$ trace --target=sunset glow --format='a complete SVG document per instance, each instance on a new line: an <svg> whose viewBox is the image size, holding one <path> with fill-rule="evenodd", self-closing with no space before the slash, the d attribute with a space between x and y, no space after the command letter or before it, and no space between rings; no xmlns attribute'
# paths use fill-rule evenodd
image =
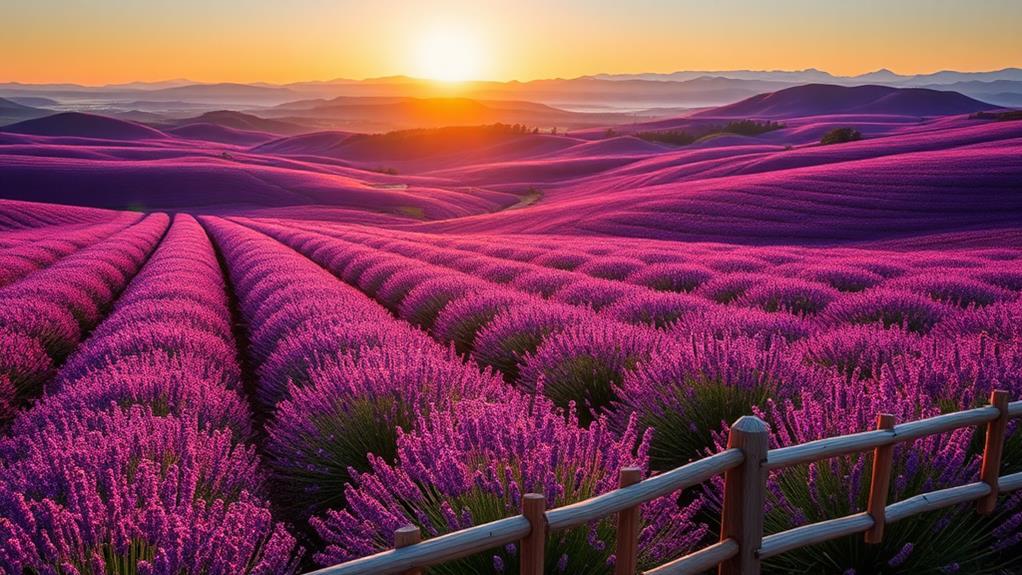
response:
<svg viewBox="0 0 1022 575"><path fill-rule="evenodd" d="M457 82L478 78L484 71L482 67L483 45L467 30L450 26L426 31L420 39L415 51L414 58L416 62L415 75L423 78L448 82Z"/></svg>
<svg viewBox="0 0 1022 575"><path fill-rule="evenodd" d="M210 82L275 82L418 75L441 79L524 80L606 73L746 69L823 69L836 74L859 74L886 67L900 73L928 73L941 69L988 70L1020 65L1022 46L1015 28L1022 19L1022 3L1006 0L986 0L979 8L968 3L921 0L851 3L816 1L705 3L692 0L597 3L493 0L482 4L456 0L419 3L397 0L362 3L295 0L284 10L265 0L146 2L40 0L5 4L4 20L17 23L0 36L0 53L13 56L0 59L0 81L106 83L182 78ZM980 14L997 14L976 26L960 26ZM586 17L578 18L578 8L584 4Z"/></svg>

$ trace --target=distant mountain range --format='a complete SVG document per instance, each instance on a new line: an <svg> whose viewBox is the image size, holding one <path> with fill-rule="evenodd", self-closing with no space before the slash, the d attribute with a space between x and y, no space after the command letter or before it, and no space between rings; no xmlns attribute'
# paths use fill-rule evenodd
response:
<svg viewBox="0 0 1022 575"><path fill-rule="evenodd" d="M854 86L850 87L826 84L807 84L755 96L736 103L694 114L692 118L709 117L742 119L747 118L785 118L843 114L862 115L893 115L925 117L967 114L991 109L995 106L952 91L942 91L919 88L897 88L876 85Z"/></svg>
<svg viewBox="0 0 1022 575"><path fill-rule="evenodd" d="M869 84L896 84L901 86L920 87L932 84L945 84L970 81L989 82L1001 80L1022 81L1022 68L1006 68L994 71L976 72L943 71L927 74L903 75L884 69L859 75L849 76L834 75L825 71L812 68L798 71L763 71L741 70L719 71L682 71L664 74L656 73L624 74L602 74L587 76L591 78L617 81L626 80L683 81L704 77L718 77L742 80L759 80L780 81L792 83L821 83L854 85Z"/></svg>
<svg viewBox="0 0 1022 575"><path fill-rule="evenodd" d="M686 71L667 74L623 74L515 82L470 82L454 85L400 76L362 80L337 80L276 85L261 83L196 83L178 79L162 82L140 82L94 87L71 84L0 84L0 126L59 112L87 112L167 128L196 124L212 124L235 130L289 135L320 130L378 132L414 128L520 122L531 127L574 129L631 124L682 116L803 85L858 86L923 89L958 93L987 107L1022 107L1022 68L1009 68L989 72L944 71L925 75L900 75L885 69L848 78L813 69L797 71ZM228 113L248 116L209 118L203 115ZM900 107L898 113L933 115ZM205 133L208 129L190 128L190 132ZM227 133L222 136L233 138L238 134ZM253 142L259 135L248 135Z"/></svg>
<svg viewBox="0 0 1022 575"><path fill-rule="evenodd" d="M499 82L481 81L452 85L401 76L360 80L341 79L283 84L201 83L180 79L158 82L137 82L92 87L73 84L42 84L0 83L0 98L35 98L29 105L35 106L47 99L56 103L45 107L82 108L89 105L88 111L119 113L138 111L161 113L180 118L218 109L265 108L298 101L344 97L407 98L460 97L482 100L530 101L576 111L634 111L652 108L696 108L729 104L750 96L802 84L821 83L848 86L874 84L896 87L915 87L958 91L968 96L1002 106L1022 106L1022 68L1006 68L1001 70L982 72L942 71L928 74L902 75L886 69L854 76L839 76L821 70L775 71L732 70L718 71L681 71L670 73L604 74L568 79Z"/></svg>

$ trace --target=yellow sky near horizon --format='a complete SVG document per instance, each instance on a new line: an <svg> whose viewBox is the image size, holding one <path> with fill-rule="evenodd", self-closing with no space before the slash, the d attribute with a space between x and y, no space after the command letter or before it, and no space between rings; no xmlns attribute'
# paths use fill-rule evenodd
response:
<svg viewBox="0 0 1022 575"><path fill-rule="evenodd" d="M823 69L839 75L859 74L885 67L900 73L925 73L946 69L977 71L1022 65L1022 42L1016 28L1022 17L1022 2L1003 0L964 2L949 0L913 0L840 2L805 0L699 2L695 0L634 0L628 3L604 0L440 0L428 3L393 0L371 2L295 0L285 3L262 0L149 0L35 0L15 2L4 8L5 31L0 38L0 81L100 84L180 78L203 81L287 83L297 81L406 75L446 79L521 80L609 73L744 69Z"/></svg>

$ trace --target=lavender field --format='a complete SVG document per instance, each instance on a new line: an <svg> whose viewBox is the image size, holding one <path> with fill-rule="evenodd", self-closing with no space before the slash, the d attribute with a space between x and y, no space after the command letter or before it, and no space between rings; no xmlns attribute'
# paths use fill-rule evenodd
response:
<svg viewBox="0 0 1022 575"><path fill-rule="evenodd" d="M524 493L542 493L551 509L617 489L621 467L636 466L648 477L724 450L731 422L753 413L769 424L771 448L873 429L878 412L905 422L983 405L994 389L1022 399L1022 122L970 97L933 90L864 92L807 85L676 118L555 134L505 126L370 136L331 131L292 136L201 125L173 129L73 111L0 127L0 218L0 574L282 574L312 571L393 548L394 531L411 523L429 538L520 513ZM1022 573L1022 494L1004 495L988 516L966 503L889 525L879 545L850 536L785 553L764 562L766 573ZM863 511L870 493L870 452L770 472L765 517L766 534ZM719 479L642 505L638 568L645 571L718 540L724 483ZM984 429L964 428L895 448L890 501L978 480ZM549 536L545 571L572 574L613 573L616 530L611 518ZM515 544L430 568L429 573L517 573L521 550ZM1001 473L1022 472L1022 436L1010 423ZM856 126L855 140L825 146L820 139L842 126Z"/></svg>

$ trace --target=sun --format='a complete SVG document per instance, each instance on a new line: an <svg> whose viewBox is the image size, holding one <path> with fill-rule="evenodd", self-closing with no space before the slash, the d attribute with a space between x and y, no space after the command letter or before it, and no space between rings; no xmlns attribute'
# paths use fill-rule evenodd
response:
<svg viewBox="0 0 1022 575"><path fill-rule="evenodd" d="M483 45L469 29L452 26L443 26L429 29L423 33L415 47L416 75L425 78L445 82L460 82L477 78L480 71Z"/></svg>

